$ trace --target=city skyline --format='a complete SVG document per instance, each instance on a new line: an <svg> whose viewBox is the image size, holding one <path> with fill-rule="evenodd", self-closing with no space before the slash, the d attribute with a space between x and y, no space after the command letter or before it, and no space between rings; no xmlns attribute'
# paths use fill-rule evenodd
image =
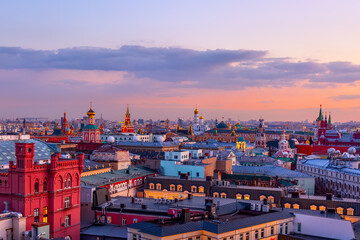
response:
<svg viewBox="0 0 360 240"><path fill-rule="evenodd" d="M20 5L11 2L1 3L0 21L6 23L0 26L0 66L1 100L0 110L4 118L47 116L55 119L65 111L71 116L85 116L90 100L94 102L94 109L108 119L122 119L127 104L130 104L133 118L171 119L190 118L196 103L205 119L225 117L243 121L263 117L269 121L313 120L317 113L319 104L323 104L325 111L332 112L334 121L345 122L360 117L360 96L357 92L360 78L360 47L356 44L360 39L360 35L356 30L360 24L356 10L360 2L348 1L340 6L336 1L321 1L309 4L309 0L299 3L276 1L269 3L265 1L239 2L232 1L225 3L209 1L167 3L160 1L128 3L111 1L104 5L99 3L87 4L83 1L55 3L37 1ZM334 19L334 14L341 16Z"/></svg>

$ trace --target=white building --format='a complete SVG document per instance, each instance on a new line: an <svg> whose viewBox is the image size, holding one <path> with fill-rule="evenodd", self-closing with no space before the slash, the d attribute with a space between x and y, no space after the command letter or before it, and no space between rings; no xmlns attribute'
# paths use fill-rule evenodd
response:
<svg viewBox="0 0 360 240"><path fill-rule="evenodd" d="M144 135L133 133L120 133L118 134L102 134L101 133L100 138L102 142L114 143L115 144L123 142L155 142L164 141L166 136L165 135L161 135L155 134Z"/></svg>
<svg viewBox="0 0 360 240"><path fill-rule="evenodd" d="M194 111L194 117L193 126L193 131L194 135L199 135L203 133L208 130L208 128L204 123L204 119L201 115L199 118L199 110L196 108Z"/></svg>

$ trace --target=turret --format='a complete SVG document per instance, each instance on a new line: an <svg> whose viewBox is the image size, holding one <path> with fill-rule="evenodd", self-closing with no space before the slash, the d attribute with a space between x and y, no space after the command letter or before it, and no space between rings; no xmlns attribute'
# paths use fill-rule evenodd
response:
<svg viewBox="0 0 360 240"><path fill-rule="evenodd" d="M15 143L16 166L17 169L32 169L34 164L33 165L34 157L34 152L35 144L33 143Z"/></svg>

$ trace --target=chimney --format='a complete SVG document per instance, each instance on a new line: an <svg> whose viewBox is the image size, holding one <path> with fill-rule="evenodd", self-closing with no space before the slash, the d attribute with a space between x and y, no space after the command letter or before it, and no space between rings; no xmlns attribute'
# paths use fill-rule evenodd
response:
<svg viewBox="0 0 360 240"><path fill-rule="evenodd" d="M190 209L188 208L183 208L180 216L180 223L186 223L190 222Z"/></svg>
<svg viewBox="0 0 360 240"><path fill-rule="evenodd" d="M326 200L327 200L331 201L332 199L332 193L326 193Z"/></svg>

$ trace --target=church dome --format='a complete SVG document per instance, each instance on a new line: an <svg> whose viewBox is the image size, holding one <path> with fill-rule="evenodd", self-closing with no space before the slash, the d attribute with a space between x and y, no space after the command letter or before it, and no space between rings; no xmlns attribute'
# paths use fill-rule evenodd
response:
<svg viewBox="0 0 360 240"><path fill-rule="evenodd" d="M222 121L215 127L218 129L230 129L228 125L223 121Z"/></svg>
<svg viewBox="0 0 360 240"><path fill-rule="evenodd" d="M194 111L194 114L198 114L199 112L200 111L196 108Z"/></svg>
<svg viewBox="0 0 360 240"><path fill-rule="evenodd" d="M199 120L200 119L204 119L203 116L200 116Z"/></svg>
<svg viewBox="0 0 360 240"><path fill-rule="evenodd" d="M94 116L96 114L95 111L94 112L90 106L90 109L87 113L88 116L91 117L89 116Z"/></svg>

